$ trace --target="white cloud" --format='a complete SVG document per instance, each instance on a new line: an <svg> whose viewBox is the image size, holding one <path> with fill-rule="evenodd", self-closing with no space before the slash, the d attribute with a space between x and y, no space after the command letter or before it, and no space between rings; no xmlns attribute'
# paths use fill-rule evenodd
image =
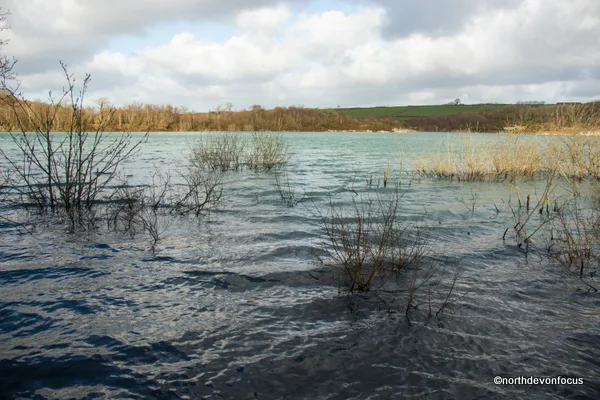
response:
<svg viewBox="0 0 600 400"><path fill-rule="evenodd" d="M223 81L232 81L252 79L266 79L284 70L290 66L292 55L280 46L272 41L265 43L258 43L252 40L252 36L245 35L233 37L224 43L214 43L198 40L190 33L183 33L174 37L169 44L143 50L130 59L148 66L148 70L155 70L157 65L166 73L180 74L184 76Z"/></svg>
<svg viewBox="0 0 600 400"><path fill-rule="evenodd" d="M112 53L105 51L103 51L93 56L92 60L86 63L86 70L95 73L115 73L120 74L126 77L133 77L141 75L144 67L140 60L128 57L120 53Z"/></svg>
<svg viewBox="0 0 600 400"><path fill-rule="evenodd" d="M235 1L228 0L234 15L222 22L235 28L232 35L224 40L197 37L193 32L182 32L157 44L138 49L131 54L106 51L104 42L113 35L106 28L94 37L98 24L73 24L71 17L89 21L91 10L100 13L99 20L105 21L106 5L84 0L40 1L40 9L58 17L47 24L48 36L36 37L25 29L13 27L15 40L21 47L17 53L27 63L45 45L59 53L61 46L53 46L52 38L73 33L73 40L61 48L75 56L75 69L92 72L94 79L92 88L121 104L133 101L182 104L198 109L206 109L220 102L232 101L238 108L257 103L267 106L298 104L312 106L439 103L461 97L472 102L487 101L495 102L525 100L586 100L600 95L590 88L600 88L600 3L596 0L486 0L443 30L398 29L390 36L390 17L410 13L413 0L391 3L384 0L366 2L352 13L336 10L309 12L288 2L254 0L245 8ZM151 18L145 25L137 15L132 22L139 29L150 28L168 16L157 16L161 12L184 19L198 14L191 1L177 0L167 12L158 1L149 1L140 13ZM48 66L22 76L32 90L56 82L43 78ZM131 14L141 1L123 0L125 16ZM211 11L217 16L216 1L203 1L198 8ZM34 15L17 21L26 26L40 17ZM456 6L465 5L464 0L454 0ZM87 44L93 51L81 51ZM115 15L117 22L125 17ZM47 2L58 8L47 7Z"/></svg>
<svg viewBox="0 0 600 400"><path fill-rule="evenodd" d="M310 44L322 49L333 50L339 49L344 50L355 46L359 46L376 41L380 38L380 33L383 20L384 10L379 8L368 8L357 14L348 15L340 11L328 11L318 14L306 15L308 14L301 14L291 30L305 37Z"/></svg>
<svg viewBox="0 0 600 400"><path fill-rule="evenodd" d="M242 11L237 17L235 21L237 27L244 31L273 35L282 29L287 21L289 20L292 14L287 7L281 5L273 8L263 8L255 10L250 10Z"/></svg>

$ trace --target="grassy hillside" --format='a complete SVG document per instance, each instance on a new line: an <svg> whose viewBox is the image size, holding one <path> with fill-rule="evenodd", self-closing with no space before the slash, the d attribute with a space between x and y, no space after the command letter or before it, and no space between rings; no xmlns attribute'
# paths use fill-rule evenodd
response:
<svg viewBox="0 0 600 400"><path fill-rule="evenodd" d="M363 121L386 120L394 124L398 123L406 129L429 132L435 131L518 132L549 132L572 133L596 131L600 131L600 102L595 102L586 103L538 104L533 105L525 104L492 104L458 105L409 106L335 109L351 118Z"/></svg>
<svg viewBox="0 0 600 400"><path fill-rule="evenodd" d="M424 117L446 115L451 115L463 113L477 113L493 111L506 107L509 104L477 104L475 105L440 105L408 106L379 107L363 108L343 108L335 109L355 118L386 117L393 117L402 119L406 119L418 117Z"/></svg>

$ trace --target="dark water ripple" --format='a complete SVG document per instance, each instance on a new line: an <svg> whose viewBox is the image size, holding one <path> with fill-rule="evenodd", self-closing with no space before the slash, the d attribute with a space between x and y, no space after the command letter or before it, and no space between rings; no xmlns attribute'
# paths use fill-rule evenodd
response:
<svg viewBox="0 0 600 400"><path fill-rule="evenodd" d="M164 231L156 252L149 251L147 237L103 232L75 236L55 227L36 228L32 234L18 235L11 224L0 225L0 398L279 399L493 399L600 398L600 296L584 291L559 268L534 256L526 257L513 241L502 242L502 233L511 221L510 212L502 204L509 186L484 184L460 185L415 178L403 188L402 217L407 224L425 224L446 274L460 271L452 303L439 318L428 319L427 293L418 294L408 325L402 307L387 309L374 293L351 297L339 292L335 276L316 260L326 244L318 208L326 210L331 200L350 206L354 192L375 197L378 191L365 186L365 177L381 173L398 145L420 146L413 135L318 135L307 133L288 136L295 155L289 167L298 194L305 190L310 200L289 209L282 205L270 174L252 173L229 176L225 204L199 222L192 218L172 218L164 222ZM128 170L133 180L140 179L155 165L170 165L186 148L187 135L152 135L140 158ZM495 376L572 376L585 378L585 386L497 386L492 381ZM443 281L431 300L434 308L441 306L451 282ZM474 210L468 209L476 193Z"/></svg>

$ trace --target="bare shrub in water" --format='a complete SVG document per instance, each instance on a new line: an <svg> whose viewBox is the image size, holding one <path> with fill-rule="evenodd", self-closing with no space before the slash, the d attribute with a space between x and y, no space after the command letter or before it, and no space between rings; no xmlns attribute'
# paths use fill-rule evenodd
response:
<svg viewBox="0 0 600 400"><path fill-rule="evenodd" d="M289 160L288 148L281 133L254 132L249 142L241 133L226 132L201 137L193 149L194 165L214 170L227 171L237 171L244 167L256 170L270 170L275 167L284 166Z"/></svg>
<svg viewBox="0 0 600 400"><path fill-rule="evenodd" d="M398 218L400 196L397 188L390 199L381 198L358 201L353 197L350 211L331 201L328 215L323 216L323 227L329 243L328 252L333 268L345 276L350 291L369 291L377 284L384 284L392 277L398 278L410 270L416 270L427 264L427 259L432 250L419 229L415 226L402 223Z"/></svg>
<svg viewBox="0 0 600 400"><path fill-rule="evenodd" d="M552 195L556 189L556 175L553 174L547 178L543 191L537 198L532 198L530 194L524 197L516 186L512 187L510 196L508 201L508 205L512 213L513 217L514 226L512 227L518 247L528 251L532 242L532 238L546 225L550 223L555 218L557 209L559 208L557 201L552 202ZM563 207L570 199L566 199L561 203L560 207ZM506 229L503 239L505 238L509 228ZM515 194L514 199L512 194L513 190Z"/></svg>
<svg viewBox="0 0 600 400"><path fill-rule="evenodd" d="M238 133L225 132L206 136L201 136L193 150L193 162L195 166L223 171L238 170L242 167L245 160L245 156L247 144L246 140Z"/></svg>
<svg viewBox="0 0 600 400"><path fill-rule="evenodd" d="M127 233L135 235L141 232L147 232L151 238L151 248L154 249L160 237L159 220L160 211L167 209L171 190L170 175L154 173L151 184L136 187L132 186L125 180L113 192L106 208L106 220L108 227L122 233Z"/></svg>
<svg viewBox="0 0 600 400"><path fill-rule="evenodd" d="M305 199L305 192L301 197L295 188L290 183L288 171L284 168L274 168L275 185L278 193L279 193L282 203L287 207L291 208L297 205Z"/></svg>
<svg viewBox="0 0 600 400"><path fill-rule="evenodd" d="M195 165L191 165L182 177L184 181L183 190L178 193L173 208L174 212L181 214L186 214L191 213L198 216L204 211L214 208L220 201L223 193L222 182L223 174L219 171L212 171Z"/></svg>
<svg viewBox="0 0 600 400"><path fill-rule="evenodd" d="M10 189L11 188L10 183L11 180L9 176L8 171L0 171L0 221L4 221L11 222L9 217L6 213L5 206L7 205L7 201L9 197Z"/></svg>
<svg viewBox="0 0 600 400"><path fill-rule="evenodd" d="M586 277L592 278L597 273L600 265L600 184L596 183L582 194L573 194L565 204L557 211L557 215L552 226L551 236L547 252L554 257L564 267L592 289L598 291L597 287L592 285Z"/></svg>
<svg viewBox="0 0 600 400"><path fill-rule="evenodd" d="M447 283L447 274L428 235L428 230L413 222L404 222L399 219L400 193L397 185L395 191L384 196L380 194L376 199L353 197L350 205L344 205L330 201L329 211L327 215L321 215L323 229L327 238L325 248L329 264L350 293L363 292L372 292L385 307L389 313L395 313L399 305L403 305L406 320L410 325L412 310L418 310L419 305L426 304L430 307L426 318L438 317L454 301L453 294L459 275L458 271L453 272L450 284Z"/></svg>
<svg viewBox="0 0 600 400"><path fill-rule="evenodd" d="M290 157L287 146L281 133L255 132L252 135L251 148L247 158L248 166L253 169L261 169L270 170L275 167L281 167L288 163Z"/></svg>
<svg viewBox="0 0 600 400"><path fill-rule="evenodd" d="M222 198L222 172L209 170L191 165L186 172L181 174L182 183L175 185L171 182L171 177L167 174L155 173L150 184L139 186L132 186L125 180L116 188L109 200L106 210L106 219L109 229L113 229L119 232L134 235L144 232L148 233L152 240L152 250L160 239L161 230L159 224L160 217L175 213L182 215L191 214L198 216L204 211L214 208Z"/></svg>
<svg viewBox="0 0 600 400"><path fill-rule="evenodd" d="M534 245L534 238L539 244L546 237L546 255L560 263L571 274L596 292L597 288L586 278L593 278L600 267L600 193L599 184L595 183L581 190L577 181L571 181L572 191L558 195L554 194L560 183L564 185L565 181L555 174L548 178L541 194L535 198L529 195L524 197L515 186L516 195L509 198L508 204L512 212L514 225L512 227L518 247L523 249L527 255L532 249L540 256L540 260L544 259L539 247ZM505 230L503 239L505 240L510 227Z"/></svg>
<svg viewBox="0 0 600 400"><path fill-rule="evenodd" d="M91 79L90 75L86 75L79 90L75 86L75 79L68 72L65 64L61 64L67 83L61 94L57 98L50 92L48 105L40 110L34 108L17 89L5 89L9 94L1 97L14 115L19 131L9 133L19 152L19 157L13 157L0 150L9 167L13 179L9 183L13 192L21 196L21 203L32 202L40 211L63 212L68 218L72 227L84 223L82 217L91 213L101 195L110 196L107 192L109 185L116 178L119 166L132 156L146 137L133 141L130 133L110 135L104 131L113 118L115 109L101 104L97 120L92 120L84 111L84 98ZM65 107L70 109L70 121L65 135L51 133L57 120L58 112ZM29 130L33 126L33 131Z"/></svg>

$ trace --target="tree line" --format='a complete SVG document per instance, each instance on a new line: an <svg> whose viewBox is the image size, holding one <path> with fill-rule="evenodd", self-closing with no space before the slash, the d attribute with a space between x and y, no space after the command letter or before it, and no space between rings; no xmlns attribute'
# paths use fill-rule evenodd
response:
<svg viewBox="0 0 600 400"><path fill-rule="evenodd" d="M95 107L87 106L81 109L85 129L94 130L102 126L108 131L121 132L144 131L381 131L410 130L424 132L452 131L533 133L538 132L568 132L600 130L600 105L596 102L579 104L571 103L551 105L534 105L519 104L491 108L474 112L463 112L454 114L404 118L390 117L380 117L354 118L340 110L304 108L300 106L265 108L255 105L246 110L234 111L229 107L217 107L216 111L196 112L183 107L135 103L120 107L111 106L107 100L97 100ZM46 128L52 131L67 131L74 114L66 99L54 99L50 97L48 101L31 101L16 97L14 92L5 91L0 94L0 131L12 131L19 128L32 131L42 122L52 125ZM43 116L43 121L35 121Z"/></svg>
<svg viewBox="0 0 600 400"><path fill-rule="evenodd" d="M398 129L403 127L402 121L389 118L383 119L379 118L355 119L339 111L325 109L312 109L295 106L289 107L278 107L268 110L256 104L247 110L239 111L223 110L204 112L191 111L184 107L135 103L121 107L114 107L103 101L98 101L95 107L84 107L83 111L86 127L92 131L102 124L110 131L317 131L340 130L362 130L373 131ZM32 116L52 116L52 131L66 131L73 116L73 109L65 102L47 101L27 101L27 107L13 107L16 102L11 93L3 93L0 103L0 130L7 131L18 129L34 130L35 126Z"/></svg>

